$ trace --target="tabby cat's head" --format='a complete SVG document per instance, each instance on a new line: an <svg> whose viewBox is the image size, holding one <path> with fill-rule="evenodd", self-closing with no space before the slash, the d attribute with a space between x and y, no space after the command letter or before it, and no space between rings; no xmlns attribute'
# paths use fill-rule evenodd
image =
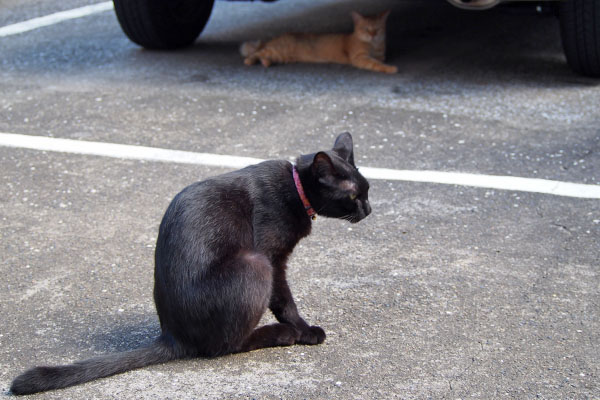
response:
<svg viewBox="0 0 600 400"><path fill-rule="evenodd" d="M296 163L299 172L309 201L318 214L328 217L345 219L353 223L360 221L372 212L368 197L369 183L359 172L354 163L352 136L346 132L339 135L335 141L333 149L299 157Z"/></svg>
<svg viewBox="0 0 600 400"><path fill-rule="evenodd" d="M354 23L354 33L361 41L368 42L378 42L385 39L386 27L386 20L390 12L389 10L378 15L369 17L365 17L356 12L352 12L352 16Z"/></svg>

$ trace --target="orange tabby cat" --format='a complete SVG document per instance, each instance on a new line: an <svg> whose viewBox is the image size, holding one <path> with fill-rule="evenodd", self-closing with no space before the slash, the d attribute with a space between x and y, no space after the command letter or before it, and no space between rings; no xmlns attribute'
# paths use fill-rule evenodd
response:
<svg viewBox="0 0 600 400"><path fill-rule="evenodd" d="M350 64L356 67L379 72L396 73L397 67L389 65L383 63L385 55L385 25L389 11L373 17L364 17L355 12L351 12L354 23L354 32L350 34L286 34L266 42L257 41L243 43L239 50L245 58L244 63L250 66L260 60L263 66L267 67L274 63L315 62Z"/></svg>

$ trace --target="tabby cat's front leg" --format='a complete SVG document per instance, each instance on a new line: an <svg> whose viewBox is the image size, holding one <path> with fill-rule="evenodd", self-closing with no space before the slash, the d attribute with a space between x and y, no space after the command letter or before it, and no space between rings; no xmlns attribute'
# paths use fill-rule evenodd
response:
<svg viewBox="0 0 600 400"><path fill-rule="evenodd" d="M390 65L384 63L374 58L364 55L358 56L351 59L352 65L359 68L378 72L382 72L392 74L397 72L397 67Z"/></svg>
<svg viewBox="0 0 600 400"><path fill-rule="evenodd" d="M298 333L296 343L301 344L311 344L309 345L321 344L325 339L326 335L322 328L315 326L309 326L303 318L299 315L285 276L285 267L279 268L275 267L273 274L273 289L269 307L279 322L293 326Z"/></svg>

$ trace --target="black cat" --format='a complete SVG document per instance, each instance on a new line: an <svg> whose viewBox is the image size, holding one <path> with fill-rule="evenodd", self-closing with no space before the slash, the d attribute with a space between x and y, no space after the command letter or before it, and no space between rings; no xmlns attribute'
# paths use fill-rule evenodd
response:
<svg viewBox="0 0 600 400"><path fill-rule="evenodd" d="M77 362L70 365L32 368L16 378L10 387L13 394L27 394L70 386L149 365L176 359L204 356L210 357L268 347L298 344L321 344L325 338L325 332L318 326L309 326L299 315L286 280L286 261L299 240L309 234L315 213L329 217L342 218L354 223L366 217L371 211L368 199L369 184L354 165L352 136L343 132L336 140L333 149L299 157L295 166L286 161L268 161L190 185L177 195L170 204L160 225L155 254L155 282L154 297L162 331L160 337L149 347ZM279 323L255 328L267 308L273 312Z"/></svg>

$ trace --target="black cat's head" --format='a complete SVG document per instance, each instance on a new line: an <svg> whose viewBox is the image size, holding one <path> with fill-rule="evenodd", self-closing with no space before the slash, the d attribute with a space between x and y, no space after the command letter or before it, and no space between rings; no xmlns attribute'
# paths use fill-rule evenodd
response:
<svg viewBox="0 0 600 400"><path fill-rule="evenodd" d="M345 219L353 223L359 222L371 213L371 208L368 198L369 183L359 172L354 163L353 143L351 134L346 132L339 135L336 139L332 150L319 152L314 154L300 156L296 163L307 197L317 214L328 217Z"/></svg>

